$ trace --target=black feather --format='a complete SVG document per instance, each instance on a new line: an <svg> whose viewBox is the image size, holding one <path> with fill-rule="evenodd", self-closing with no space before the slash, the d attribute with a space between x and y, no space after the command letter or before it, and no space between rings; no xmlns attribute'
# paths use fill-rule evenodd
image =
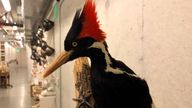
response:
<svg viewBox="0 0 192 108"><path fill-rule="evenodd" d="M121 71L128 72L123 74L115 74L111 72L107 72L105 71L106 67L106 63L105 59L104 54L101 50L102 49L91 48L89 54L90 52L91 64L91 85L93 94L95 101L95 108L151 108L152 103L152 99L150 95L148 86L145 80L138 77L135 77L136 75L133 70L132 70L122 62L114 59L109 55L112 62L111 67L120 69ZM128 74L127 73L133 74L133 76L128 75Z"/></svg>

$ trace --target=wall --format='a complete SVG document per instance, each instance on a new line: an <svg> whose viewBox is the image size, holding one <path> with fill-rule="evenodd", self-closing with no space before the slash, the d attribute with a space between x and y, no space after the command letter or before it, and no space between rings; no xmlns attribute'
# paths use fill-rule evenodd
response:
<svg viewBox="0 0 192 108"><path fill-rule="evenodd" d="M146 72L148 72L147 77L149 82L151 86L151 91L153 92L156 103L159 108L190 108L192 105L192 86L191 82L192 74L192 69L190 64L192 63L192 35L191 37L192 31L192 6L190 5L192 1L174 0L167 0L169 1L164 0L148 1L146 0L145 5L144 18L145 22L144 33L145 37L144 42L145 58L144 65L145 63Z"/></svg>
<svg viewBox="0 0 192 108"><path fill-rule="evenodd" d="M16 57L18 61L18 67L21 68L26 68L27 66L27 60L26 62L27 58L26 47L22 48L21 48L19 52L16 52Z"/></svg>
<svg viewBox="0 0 192 108"><path fill-rule="evenodd" d="M26 59L27 59L26 47L20 48L19 48L17 52L16 49L17 48L14 48L6 42L5 44L5 48L6 56L5 54L6 63L10 61L10 60L14 60L17 59L18 63L19 64L14 63L16 62L12 63L14 67L15 66L21 68L26 68L27 67L27 63Z"/></svg>
<svg viewBox="0 0 192 108"><path fill-rule="evenodd" d="M62 87L61 91L62 97L61 103L62 101L62 108L75 108L75 106L76 102L75 102L71 99L75 97L74 93L75 87L74 83L73 70L73 62L70 62L62 66L61 71L61 81ZM81 7L82 3L83 0L65 0L61 7L61 14L60 19L61 17L60 28L61 32L60 30L61 35L60 39L61 51L64 51L64 40L67 33L71 25L73 16L74 16L76 10Z"/></svg>
<svg viewBox="0 0 192 108"><path fill-rule="evenodd" d="M157 108L190 108L192 105L192 84L190 83L192 76L192 70L191 66L192 60L191 56L192 52L191 48L192 44L192 35L191 37L192 29L192 20L191 22L192 14L191 15L192 10L191 1L173 0L157 0L153 1L141 0L123 0L117 1L107 0L111 2L109 6L106 10L103 0L98 0L97 4L99 12L99 18L101 18L103 29L107 32L108 36L107 41L109 45L109 48L113 56L122 60L133 69L137 73L142 76L148 81L153 98Z"/></svg>
<svg viewBox="0 0 192 108"><path fill-rule="evenodd" d="M17 59L16 58L16 53L15 48L14 48L6 42L5 43L5 54L6 52L5 59L6 63L10 61L11 60Z"/></svg>
<svg viewBox="0 0 192 108"><path fill-rule="evenodd" d="M148 0L96 0L98 16L102 25L101 26L107 34L107 38L106 40L109 46L109 50L112 56L123 61L139 75L147 80L155 104L157 108L190 108L192 105L192 84L190 83L192 76L192 70L191 66L192 62L192 42L191 44L192 38L192 19L192 1L174 0L154 0L156 1ZM76 10L77 9L82 6L83 0L65 0L61 8L60 24L58 23L60 31L60 37L55 38L56 46L59 45L58 54L63 48L63 41L70 26ZM74 96L74 86L72 68L73 70L73 63L71 62L61 68L61 108L74 108L75 103L71 100Z"/></svg>

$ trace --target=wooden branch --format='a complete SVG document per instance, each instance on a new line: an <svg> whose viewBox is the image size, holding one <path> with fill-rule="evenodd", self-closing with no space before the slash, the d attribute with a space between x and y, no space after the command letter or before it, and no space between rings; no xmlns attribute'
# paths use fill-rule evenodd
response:
<svg viewBox="0 0 192 108"><path fill-rule="evenodd" d="M76 98L72 100L79 102L78 103L76 107L77 108L84 108L82 107L85 103L88 107L86 108L93 108L94 104L94 100L92 94L90 80L90 68L88 60L89 59L85 57L81 57L83 58L80 58L75 61L74 68L74 74L75 82L76 94Z"/></svg>

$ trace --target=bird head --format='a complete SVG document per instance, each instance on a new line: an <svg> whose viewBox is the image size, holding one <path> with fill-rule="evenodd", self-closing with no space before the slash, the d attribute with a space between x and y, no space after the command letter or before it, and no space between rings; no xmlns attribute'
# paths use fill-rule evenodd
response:
<svg viewBox="0 0 192 108"><path fill-rule="evenodd" d="M92 45L97 42L98 43L104 43L105 38L105 34L100 28L99 22L97 18L97 15L95 7L95 3L91 0L86 0L83 9L81 9L77 10L75 15L73 19L72 25L68 33L67 34L66 38L64 41L64 45L65 51L60 54L47 68L44 73L43 77L46 77L63 64L67 63L67 62L75 59L79 57L83 57L88 56L88 53L91 48Z"/></svg>

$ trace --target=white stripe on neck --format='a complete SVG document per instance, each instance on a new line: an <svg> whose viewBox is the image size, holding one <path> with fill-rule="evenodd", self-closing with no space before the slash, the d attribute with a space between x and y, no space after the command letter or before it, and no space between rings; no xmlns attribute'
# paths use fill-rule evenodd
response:
<svg viewBox="0 0 192 108"><path fill-rule="evenodd" d="M137 77L139 77L137 75L133 74L129 74L128 72L122 71L122 70L118 68L114 68L110 66L112 63L109 56L107 51L106 50L105 46L104 46L103 42L96 42L92 44L89 48L96 48L101 49L101 50L104 54L105 55L106 67L105 71L107 72L111 72L115 74L124 74L125 73L130 76Z"/></svg>

